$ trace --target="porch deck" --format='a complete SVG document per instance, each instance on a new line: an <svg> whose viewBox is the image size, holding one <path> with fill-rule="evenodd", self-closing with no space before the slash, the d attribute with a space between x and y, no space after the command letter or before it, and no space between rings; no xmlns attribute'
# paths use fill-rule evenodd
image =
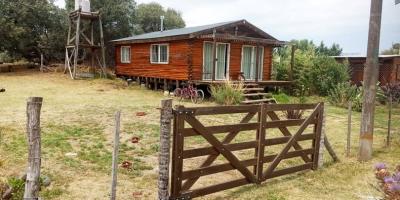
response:
<svg viewBox="0 0 400 200"><path fill-rule="evenodd" d="M272 80L269 80L265 81L244 81L244 84L256 84L262 86L290 86L292 83L292 81L282 81ZM196 80L192 82L197 85L206 85L217 84L221 84L225 83L225 80ZM241 81L229 81L232 83L238 83Z"/></svg>

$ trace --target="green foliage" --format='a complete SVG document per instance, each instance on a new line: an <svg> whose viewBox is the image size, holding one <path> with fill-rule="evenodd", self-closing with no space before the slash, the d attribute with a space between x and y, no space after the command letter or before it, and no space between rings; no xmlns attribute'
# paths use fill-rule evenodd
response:
<svg viewBox="0 0 400 200"><path fill-rule="evenodd" d="M160 16L165 16L164 23L164 29L166 30L185 27L185 23L182 17L180 12L171 8L166 9L156 2L145 4L140 4L137 9L137 13L138 27L140 31L145 33L150 32L160 31Z"/></svg>
<svg viewBox="0 0 400 200"><path fill-rule="evenodd" d="M23 179L15 178L12 178L8 179L8 185L13 188L12 196L11 200L18 200L23 199L24 192L25 186L25 181L21 180Z"/></svg>
<svg viewBox="0 0 400 200"><path fill-rule="evenodd" d="M290 98L287 94L283 93L278 93L280 94L273 95L273 97L277 102L281 104L285 104L290 103Z"/></svg>
<svg viewBox="0 0 400 200"><path fill-rule="evenodd" d="M243 83L236 84L232 84L229 80L224 82L226 83L219 85L211 86L211 94L214 99L215 99L216 103L224 105L234 105L238 104L242 102L244 98L243 95Z"/></svg>
<svg viewBox="0 0 400 200"><path fill-rule="evenodd" d="M355 102L356 98L358 98L360 91L355 85L351 85L351 83L349 82L342 82L344 83L339 83L333 88L329 91L328 100L331 104L340 107L347 108L348 106L348 102L350 101Z"/></svg>
<svg viewBox="0 0 400 200"><path fill-rule="evenodd" d="M328 57L336 52L338 54L340 47L335 44L330 48L325 47L323 43L317 48L312 41L305 40L295 41L291 41L296 47L293 71L294 90L298 96L316 94L325 96L328 95L328 91L341 82L345 82L349 80L348 63L337 63L334 58ZM281 48L274 52L274 57L278 58L273 61L274 77L278 80L289 80L289 74L291 63L291 47L286 46Z"/></svg>
<svg viewBox="0 0 400 200"><path fill-rule="evenodd" d="M317 48L316 46L316 51L318 55L333 56L337 56L341 55L343 49L341 48L340 47L338 44L334 43L332 45L330 48L326 46L325 45L323 41L322 40L320 44Z"/></svg>
<svg viewBox="0 0 400 200"><path fill-rule="evenodd" d="M18 59L23 57L32 60L37 59L41 53L45 54L47 59L51 59L63 57L62 50L64 49L66 32L67 16L64 10L57 7L52 3L46 0L38 0L34 1L28 0L24 0L6 1L2 0L0 3L0 22L1 26L0 33L0 51L7 51L14 58Z"/></svg>
<svg viewBox="0 0 400 200"><path fill-rule="evenodd" d="M400 55L400 43L397 43L393 44L391 48L384 50L380 53L383 55Z"/></svg>
<svg viewBox="0 0 400 200"><path fill-rule="evenodd" d="M313 64L309 72L309 78L311 90L311 93L320 95L324 96L328 95L329 90L335 87L339 83L347 82L350 78L348 70L348 64L344 64L336 62L334 58L325 56L318 56L313 60Z"/></svg>
<svg viewBox="0 0 400 200"><path fill-rule="evenodd" d="M0 52L0 63L9 63L13 62L13 58L9 55L8 51L3 51L5 52Z"/></svg>

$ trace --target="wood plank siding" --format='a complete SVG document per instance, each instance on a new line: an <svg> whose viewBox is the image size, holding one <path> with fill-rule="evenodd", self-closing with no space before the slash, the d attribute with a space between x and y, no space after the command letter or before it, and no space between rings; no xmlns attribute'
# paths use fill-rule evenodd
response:
<svg viewBox="0 0 400 200"><path fill-rule="evenodd" d="M383 85L390 83L400 82L400 56L395 56L393 57L380 57L379 60L380 65L378 82ZM347 59L349 63L350 69L349 68L352 83L359 85L360 85L363 80L363 76L365 63L366 61L365 57L348 58L344 58L340 57L341 58L336 58L337 61L342 62Z"/></svg>
<svg viewBox="0 0 400 200"><path fill-rule="evenodd" d="M116 74L124 76L135 76L157 78L163 78L173 80L202 80L203 66L203 49L205 41L212 41L209 39L195 38L197 39L178 40L174 41L151 43L142 43L128 44L131 48L131 62L126 64L121 62L120 55L121 51L120 50L121 46L127 46L125 45L116 45ZM244 45L256 45L250 42L230 41L217 41L231 44L230 45L229 70L229 75L232 80L237 80L238 76L241 71L242 47ZM169 64L150 64L150 46L153 44L169 44ZM263 72L262 81L271 80L272 56L273 45L263 45L264 47Z"/></svg>
<svg viewBox="0 0 400 200"><path fill-rule="evenodd" d="M122 46L131 46L131 59L130 63L121 63L120 54L121 54L120 45L116 46L116 75L133 76L147 77L156 78L163 78L175 80L188 80L188 59L189 45L187 40L176 41L155 43L139 43L135 44L123 45ZM162 44L169 44L169 60L168 64L154 64L150 63L150 48L152 44Z"/></svg>

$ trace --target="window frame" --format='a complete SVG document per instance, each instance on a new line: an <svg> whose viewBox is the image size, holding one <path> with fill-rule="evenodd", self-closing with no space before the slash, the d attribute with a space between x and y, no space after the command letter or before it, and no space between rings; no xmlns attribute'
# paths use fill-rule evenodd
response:
<svg viewBox="0 0 400 200"><path fill-rule="evenodd" d="M160 43L158 44L151 44L150 47L150 63L153 64L169 64L169 43ZM160 48L161 50L160 46L166 46L167 50L167 61L165 62L161 62L161 53ZM157 46L157 61L155 62L154 63L152 59L153 57L153 50L152 52L153 46Z"/></svg>
<svg viewBox="0 0 400 200"><path fill-rule="evenodd" d="M131 63L131 46L121 46L120 55L120 62L126 64L127 64ZM128 52L128 60L123 60L124 56L123 58L123 49L129 49Z"/></svg>
<svg viewBox="0 0 400 200"><path fill-rule="evenodd" d="M258 76L258 80L263 80L264 76L264 64L265 52L265 48L264 46L260 46L244 44L243 46L242 44L241 57L241 72L243 72L243 55L244 49L245 47L249 47L252 48L252 54L254 54L254 58L257 59L257 48L261 48L259 49L262 50L261 54L258 56L261 56L261 59L259 64L260 66L260 70ZM254 63L254 67L256 68L256 60L253 60L253 55L252 57L252 66ZM256 79L256 77L253 78L255 79L249 79L249 81L255 81ZM255 70L257 69L253 69Z"/></svg>

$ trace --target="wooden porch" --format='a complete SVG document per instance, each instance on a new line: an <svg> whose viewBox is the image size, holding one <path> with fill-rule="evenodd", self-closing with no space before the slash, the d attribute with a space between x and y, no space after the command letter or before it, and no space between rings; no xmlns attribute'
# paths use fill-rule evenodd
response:
<svg viewBox="0 0 400 200"><path fill-rule="evenodd" d="M294 82L290 81L286 81L270 80L267 80L263 81L242 81L244 84L255 84L259 86L266 87L272 86L270 87L279 86L283 86L281 87L289 86ZM214 85L223 84L227 81L223 80L213 80L215 81L209 80L196 80L192 82L197 85L211 85L216 84ZM237 84L241 82L241 81L230 81L233 84Z"/></svg>

